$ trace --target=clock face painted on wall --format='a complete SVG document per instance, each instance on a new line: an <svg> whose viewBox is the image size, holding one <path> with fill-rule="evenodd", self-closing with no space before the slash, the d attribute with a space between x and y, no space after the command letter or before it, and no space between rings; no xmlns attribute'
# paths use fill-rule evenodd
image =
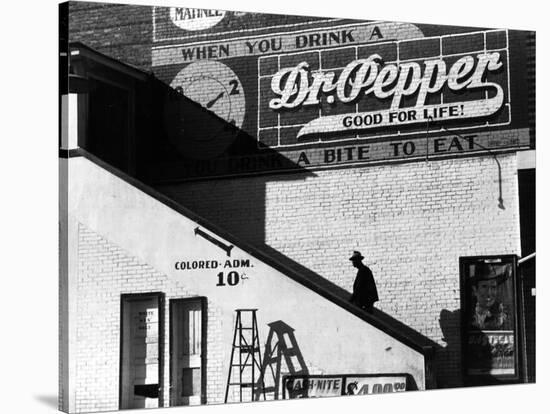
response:
<svg viewBox="0 0 550 414"><path fill-rule="evenodd" d="M175 77L170 85L174 90L200 105L205 109L213 113L222 120L238 128L242 126L244 120L246 103L244 90L238 77L228 66L216 61L199 61L191 64L182 69ZM172 121L179 120L180 124L175 129L176 134L171 134L174 144L187 156L198 158L210 158L220 154L234 141L235 133L228 133L227 125L220 126L206 125L201 125L199 129L193 128L194 134L185 133L183 129L192 120L186 118L186 114L173 106L168 111ZM193 149L189 140L193 141ZM197 147L197 143L205 144ZM203 145L209 144L208 149Z"/></svg>
<svg viewBox="0 0 550 414"><path fill-rule="evenodd" d="M219 62L213 61L202 61L188 65L177 74L170 86L192 100L199 103L206 109L213 112L226 121L240 128L244 120L245 108L245 95L240 81L236 74L227 66Z"/></svg>

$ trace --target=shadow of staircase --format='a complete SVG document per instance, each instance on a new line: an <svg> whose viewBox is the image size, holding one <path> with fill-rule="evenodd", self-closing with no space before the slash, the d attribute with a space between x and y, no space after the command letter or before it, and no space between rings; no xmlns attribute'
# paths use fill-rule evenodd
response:
<svg viewBox="0 0 550 414"><path fill-rule="evenodd" d="M376 308L372 314L370 314L349 302L351 293L308 268L281 253L281 252L267 245L264 245L258 248L278 262L283 264L306 278L324 292L329 292L340 304L346 303L355 310L357 315L378 321L380 325L388 328L395 332L399 332L403 336L409 339L416 344L424 348L430 348L434 351L441 348L439 344L388 314Z"/></svg>

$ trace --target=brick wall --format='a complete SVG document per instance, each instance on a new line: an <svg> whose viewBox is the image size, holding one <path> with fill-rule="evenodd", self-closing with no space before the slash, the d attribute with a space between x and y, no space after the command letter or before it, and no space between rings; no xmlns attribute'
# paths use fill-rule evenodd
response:
<svg viewBox="0 0 550 414"><path fill-rule="evenodd" d="M460 386L460 292L458 268L459 256L520 253L520 245L516 160L515 155L498 155L502 166L502 188L505 210L497 208L498 189L497 166L492 157L478 157L359 168L318 171L306 176L300 174L218 180L166 187L162 190L202 216L246 241L286 256L290 263L307 268L340 287L350 291L355 274L347 259L351 251L357 249L363 252L377 279L381 301L376 306L439 344L436 363L439 386ZM96 392L94 384L85 384L86 369L105 370L103 378L118 379L118 354L111 353L118 348L120 291L123 282L135 289L127 292L164 291L176 295L191 294L182 290L153 269L140 263L104 240L82 228L79 246L83 247L79 312L91 319L80 321L83 333L86 325L103 316L112 322L106 326L92 325L96 334L81 339L90 345L79 357L78 403L84 411L116 408L118 384L110 384L101 406L86 399L86 393ZM100 52L147 71L151 70L152 26L152 11L150 7L91 3L71 3L69 27L71 41L81 41ZM221 400L217 377L209 375L208 402ZM89 357L95 346L111 358L108 366ZM96 309L91 305L99 299L109 302L108 310ZM174 67L171 74L160 71L161 78L170 80L179 68ZM110 340L109 345L97 342L102 335Z"/></svg>
<svg viewBox="0 0 550 414"><path fill-rule="evenodd" d="M436 358L438 386L460 386L460 310L459 256L520 253L516 155L499 155L502 168L502 190L505 210L497 208L499 187L497 165L492 157L479 157L349 169L316 171L314 175L302 178L281 176L245 178L181 184L177 186L163 187L163 191L219 226L256 245L264 245L284 255L291 261L308 268L337 285L351 291L355 273L348 260L351 251L357 249L364 253L378 283L380 300L377 307L441 345Z"/></svg>
<svg viewBox="0 0 550 414"><path fill-rule="evenodd" d="M207 403L222 403L229 366L236 308L259 309L259 335L261 349L272 331L281 334L283 325L296 337L295 357L303 356L303 364L283 367L281 371L303 369L312 374L379 373L410 373L413 386L425 389L424 358L419 349L402 342L393 334L350 311L351 305L339 300L330 300L304 285L299 277L288 275L263 262L261 258L244 251L236 244L232 251L232 258L247 260L246 281L234 286L218 286L216 272L209 268L182 271L175 268L174 262L181 260L195 261L210 258L222 263L227 259L226 253L213 243L194 234L197 223L84 157L69 158L71 175L68 192L67 213L71 223L81 223L70 228L75 241L66 243L79 269L69 273L70 306L77 306L70 314L71 329L69 333L71 341L70 358L74 363L70 373L70 393L76 401L71 412L104 411L118 409L121 294L155 292L162 292L166 295L165 334L169 338L168 304L170 299L199 295L208 299ZM165 344L164 364L165 368L164 384L168 384L167 368L169 364L168 339ZM168 391L165 386L164 405L168 404ZM230 241L220 238L224 244ZM357 343L369 345L357 347Z"/></svg>
<svg viewBox="0 0 550 414"><path fill-rule="evenodd" d="M94 49L111 57L146 71L151 71L152 21L152 7L132 5L100 3L76 2L69 2L69 39L71 43L79 41Z"/></svg>
<svg viewBox="0 0 550 414"><path fill-rule="evenodd" d="M78 238L79 262L77 313L77 325L76 376L74 389L76 393L76 412L87 412L113 410L119 410L119 383L120 315L120 293L141 293L162 291L166 294L165 309L165 332L169 332L169 299L197 296L166 276L140 261L80 223ZM227 360L221 339L221 312L210 300L207 305L208 313L208 353L207 366L208 382L206 391L208 403L218 403L223 402L225 382L225 374L222 369L222 361ZM169 352L164 352L164 384L169 384ZM168 407L169 391L167 386L164 386L164 403ZM169 335L165 335L165 350L169 351Z"/></svg>

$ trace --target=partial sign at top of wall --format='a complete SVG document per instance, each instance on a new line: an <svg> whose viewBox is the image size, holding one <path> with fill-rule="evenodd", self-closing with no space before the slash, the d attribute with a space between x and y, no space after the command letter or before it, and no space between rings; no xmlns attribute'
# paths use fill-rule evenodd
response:
<svg viewBox="0 0 550 414"><path fill-rule="evenodd" d="M154 7L153 12L153 23L154 27L153 42L160 44L177 41L188 42L222 37L241 36L247 33L257 34L263 32L270 32L274 30L284 30L298 26L306 27L314 22L318 24L327 23L340 20L327 18L315 18L304 16L291 16L207 9L202 9L178 7Z"/></svg>

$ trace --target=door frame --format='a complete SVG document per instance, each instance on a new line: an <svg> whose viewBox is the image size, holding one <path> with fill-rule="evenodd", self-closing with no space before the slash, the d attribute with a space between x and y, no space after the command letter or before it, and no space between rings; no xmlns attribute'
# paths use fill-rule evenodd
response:
<svg viewBox="0 0 550 414"><path fill-rule="evenodd" d="M158 303L159 313L159 332L158 357L159 361L158 365L159 391L159 408L164 407L164 397L163 393L164 389L164 380L163 376L164 370L164 348L165 334L164 330L165 320L165 294L162 292L148 292L142 293L121 294L120 299L120 314L119 351L119 398L118 409L122 411L123 387L122 381L123 363L123 354L124 348L123 344L124 338L124 329L126 329L123 314L125 301L156 298Z"/></svg>
<svg viewBox="0 0 550 414"><path fill-rule="evenodd" d="M172 316L174 307L179 303L194 301L199 301L201 310L201 398L200 396L201 405L205 405L207 403L206 390L207 380L206 382L207 344L207 319L207 298L203 296L197 296L193 297L179 298L169 299L169 353L170 357L169 366L169 386L170 392L168 397L171 405L172 397L172 391L175 384L173 384L173 371L172 356L174 351L173 330L173 320Z"/></svg>

